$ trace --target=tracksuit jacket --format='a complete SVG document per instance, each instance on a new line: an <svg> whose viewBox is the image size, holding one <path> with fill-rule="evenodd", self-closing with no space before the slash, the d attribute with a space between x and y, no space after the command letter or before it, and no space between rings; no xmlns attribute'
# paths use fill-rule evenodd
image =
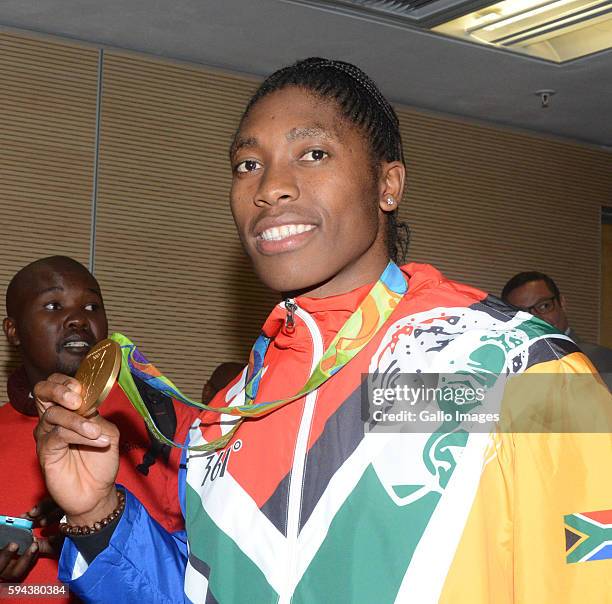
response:
<svg viewBox="0 0 612 604"><path fill-rule="evenodd" d="M612 459L610 394L573 341L539 319L506 306L481 291L448 280L430 265L409 264L402 268L409 289L389 319L359 354L314 392L263 417L244 421L225 449L214 453L184 452L178 492L186 522L186 532L170 534L153 521L138 500L128 493L126 508L108 546L88 565L70 540L66 540L60 563L60 578L85 601L123 603L183 602L324 603L529 603L612 602L612 482L609 478ZM521 432L478 429L478 423L444 421L412 433L403 423L377 432L368 382L388 389L402 376L453 376L492 388L505 375L504 410L511 402L509 417L523 421ZM273 310L262 329L271 338L256 402L282 399L299 391L338 330L366 296L370 285L348 293L323 299L296 298L295 325L288 329L284 302ZM188 441L192 446L212 441L233 427L236 417L204 412L191 428ZM245 371L212 401L217 406L244 404ZM584 411L582 430L567 425L576 405ZM526 386L513 381L518 375L535 376ZM597 416L597 430L588 420Z"/></svg>

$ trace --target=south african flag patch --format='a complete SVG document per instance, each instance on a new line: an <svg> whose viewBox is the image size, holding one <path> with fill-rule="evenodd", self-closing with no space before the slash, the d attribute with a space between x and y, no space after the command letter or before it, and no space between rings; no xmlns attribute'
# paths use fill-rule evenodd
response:
<svg viewBox="0 0 612 604"><path fill-rule="evenodd" d="M600 560L612 559L612 510L596 511L570 514L564 516L565 526L566 554L566 562L571 563Z"/></svg>

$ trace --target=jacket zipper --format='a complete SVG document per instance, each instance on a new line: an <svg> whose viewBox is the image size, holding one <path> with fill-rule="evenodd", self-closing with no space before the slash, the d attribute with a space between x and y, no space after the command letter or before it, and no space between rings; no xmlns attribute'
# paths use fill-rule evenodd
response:
<svg viewBox="0 0 612 604"><path fill-rule="evenodd" d="M288 297L285 301L286 316L285 321L285 328L288 333L293 333L295 329L295 312L298 308L297 304L296 304L294 299Z"/></svg>
<svg viewBox="0 0 612 604"><path fill-rule="evenodd" d="M284 592L280 594L279 604L288 604L291 600L296 584L297 562L297 546L303 491L304 473L308 448L308 439L310 434L317 396L316 390L306 396L304 407L296 439L294 457L289 484L287 519L288 562L287 571L287 579ZM313 318L305 311L298 307L294 300L288 299L284 304L287 311L286 323L288 327L289 316L294 327L294 317L297 316L303 320L311 335L313 343L313 355L309 376L318 364L323 354L323 339L320 331Z"/></svg>

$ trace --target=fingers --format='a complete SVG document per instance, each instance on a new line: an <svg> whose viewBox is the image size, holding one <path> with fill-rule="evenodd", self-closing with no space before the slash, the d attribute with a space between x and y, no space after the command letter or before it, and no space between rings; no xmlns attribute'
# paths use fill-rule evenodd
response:
<svg viewBox="0 0 612 604"><path fill-rule="evenodd" d="M39 555L44 556L50 556L57 557L59 553L57 547L55 547L49 539L41 538L37 538L38 549Z"/></svg>
<svg viewBox="0 0 612 604"><path fill-rule="evenodd" d="M63 510L56 505L52 510L50 510L46 513L40 516L38 523L39 526L43 527L55 524L60 521L64 514Z"/></svg>
<svg viewBox="0 0 612 604"><path fill-rule="evenodd" d="M17 581L23 577L36 560L38 553L38 545L35 541L29 547L24 554L23 554L7 567L2 577L4 580L13 581Z"/></svg>
<svg viewBox="0 0 612 604"><path fill-rule="evenodd" d="M14 556L18 549L18 545L15 543L8 543L4 548L0 549L0 577L2 577L7 567L12 560Z"/></svg>
<svg viewBox="0 0 612 604"><path fill-rule="evenodd" d="M46 497L39 501L36 505L29 510L25 515L28 519L33 519L47 515L51 511L57 507L57 505L52 498Z"/></svg>
<svg viewBox="0 0 612 604"><path fill-rule="evenodd" d="M39 549L38 543L33 542L23 555L15 559L13 551L7 552L7 550L17 544L9 544L0 554L0 578L5 581L12 582L16 582L23 577L36 560ZM10 556L7 561L2 557L6 553ZM18 551L15 546L14 551Z"/></svg>
<svg viewBox="0 0 612 604"><path fill-rule="evenodd" d="M47 380L37 383L34 388L34 395L39 415L41 415L50 407L54 405L59 405L67 409L76 410L80 407L82 403L81 390L82 386L77 380L68 376L55 373L57 374L51 374Z"/></svg>
<svg viewBox="0 0 612 604"><path fill-rule="evenodd" d="M48 497L43 499L29 511L22 515L22 517L33 521L39 526L43 527L55 523L63 516L63 512L52 498Z"/></svg>
<svg viewBox="0 0 612 604"><path fill-rule="evenodd" d="M39 446L44 439L46 447L50 450L64 448L68 445L82 445L96 447L106 447L110 442L110 433L108 427L113 425L99 417L94 420L84 418L74 412L59 406L55 405L48 408L41 417L35 433Z"/></svg>

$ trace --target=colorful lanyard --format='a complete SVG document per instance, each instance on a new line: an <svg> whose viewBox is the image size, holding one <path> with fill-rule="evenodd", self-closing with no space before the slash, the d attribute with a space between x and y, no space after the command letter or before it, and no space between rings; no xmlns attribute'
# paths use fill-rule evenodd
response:
<svg viewBox="0 0 612 604"><path fill-rule="evenodd" d="M132 374L143 380L149 385L165 395L191 406L216 413L241 416L231 430L220 438L205 444L187 448L197 451L213 451L224 447L231 439L245 417L261 417L316 390L360 352L371 340L389 317L407 290L407 283L400 269L392 260L358 307L340 329L326 350L304 386L293 396L269 402L255 403L264 367L264 359L271 340L262 333L257 339L251 351L245 389L246 404L229 407L215 407L189 399L166 377L153 366L127 337L119 333L112 334L111 338L120 344L123 357L119 377L119 383L153 435L160 441L168 445L181 448L186 447L167 438L159 431L142 399L133 379Z"/></svg>

